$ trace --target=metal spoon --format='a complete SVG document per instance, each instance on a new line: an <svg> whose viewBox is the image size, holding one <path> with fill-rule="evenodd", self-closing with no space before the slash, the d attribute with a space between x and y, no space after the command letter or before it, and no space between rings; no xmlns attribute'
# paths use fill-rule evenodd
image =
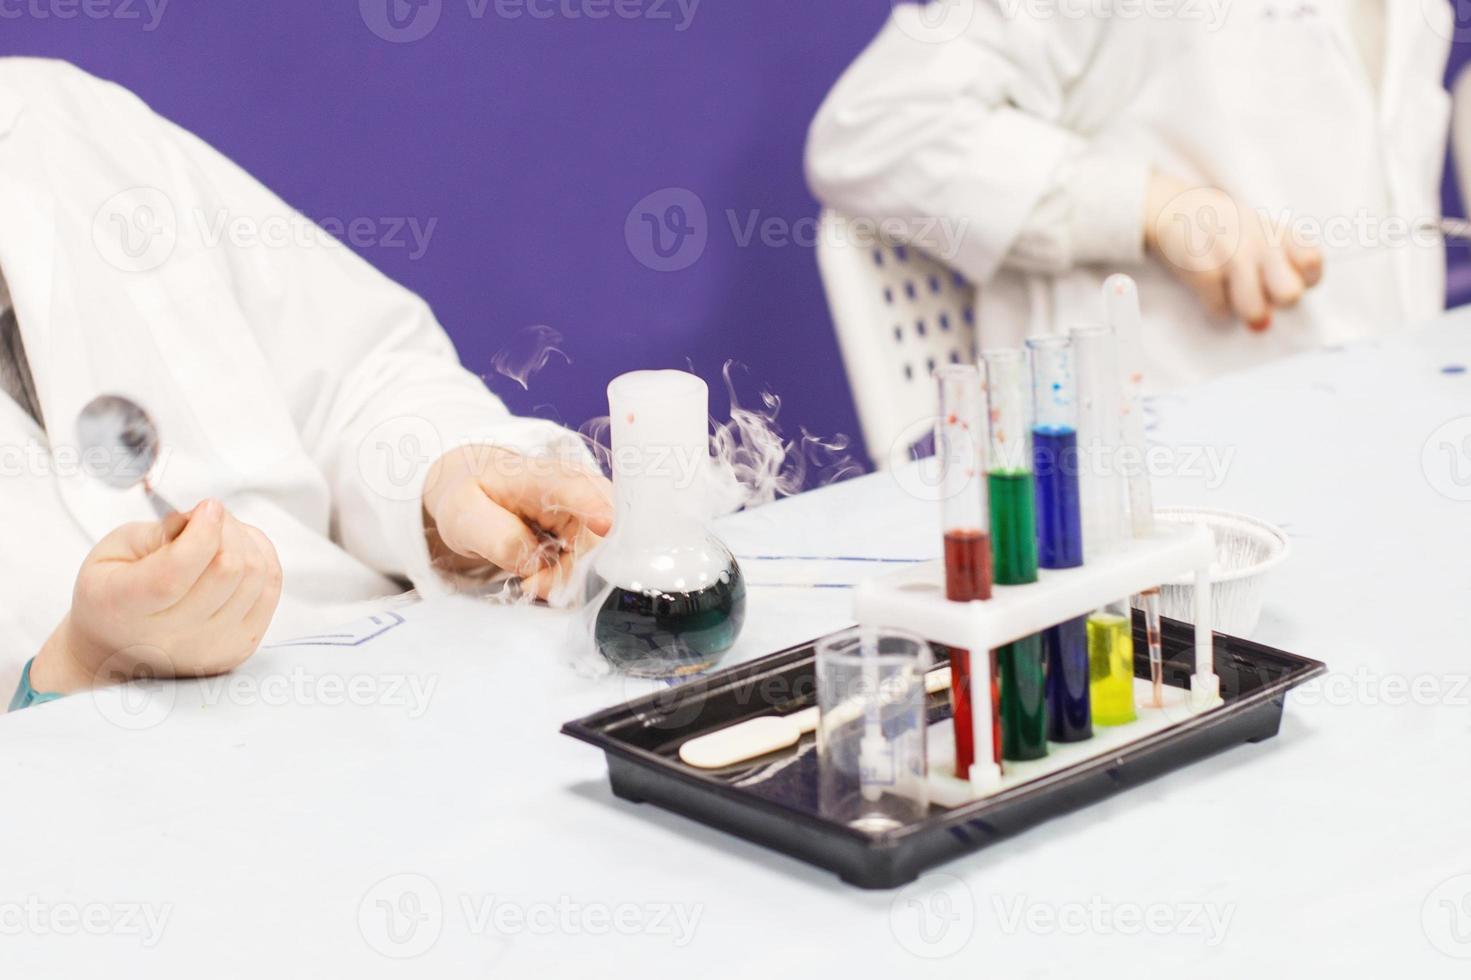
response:
<svg viewBox="0 0 1471 980"><path fill-rule="evenodd" d="M77 423L78 442L85 459L93 456L107 459L108 465L91 470L108 487L122 491L141 484L158 518L166 521L179 515L178 510L153 489L150 478L159 456L159 439L157 427L144 409L130 399L115 395L103 395L84 406Z"/></svg>
<svg viewBox="0 0 1471 980"><path fill-rule="evenodd" d="M1471 242L1471 220L1455 218L1443 218L1436 220L1429 220L1418 223L1413 230L1417 232L1427 232L1437 235L1447 244ZM1382 242L1374 242L1348 245L1338 248L1326 250L1326 254L1336 261L1346 261L1351 262L1370 257L1383 256L1393 245Z"/></svg>

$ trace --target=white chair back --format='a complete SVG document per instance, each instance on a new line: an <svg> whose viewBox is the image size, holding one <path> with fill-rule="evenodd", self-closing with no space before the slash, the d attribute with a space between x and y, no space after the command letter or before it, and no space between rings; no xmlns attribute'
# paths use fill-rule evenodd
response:
<svg viewBox="0 0 1471 980"><path fill-rule="evenodd" d="M911 447L930 435L939 397L931 373L944 363L971 363L977 359L974 286L931 256L903 244L854 234L855 222L824 210L816 249L819 267L868 453L878 470L907 460Z"/></svg>

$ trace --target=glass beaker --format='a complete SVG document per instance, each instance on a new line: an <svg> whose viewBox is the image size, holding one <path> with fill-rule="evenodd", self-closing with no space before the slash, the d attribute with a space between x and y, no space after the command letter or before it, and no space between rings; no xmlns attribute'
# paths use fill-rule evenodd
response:
<svg viewBox="0 0 1471 980"><path fill-rule="evenodd" d="M614 486L615 520L612 532L593 558L588 581L588 597L596 606L592 635L598 651L616 669L632 676L662 678L690 675L712 667L736 641L744 621L746 592L741 570L728 548L710 532L708 387L699 377L680 371L640 371L620 376L609 385L612 481Z"/></svg>
<svg viewBox="0 0 1471 980"><path fill-rule="evenodd" d="M819 798L822 815L870 833L880 833L924 818L928 814L926 675L934 660L930 646L918 636L897 630L859 627L826 638L817 643Z"/></svg>

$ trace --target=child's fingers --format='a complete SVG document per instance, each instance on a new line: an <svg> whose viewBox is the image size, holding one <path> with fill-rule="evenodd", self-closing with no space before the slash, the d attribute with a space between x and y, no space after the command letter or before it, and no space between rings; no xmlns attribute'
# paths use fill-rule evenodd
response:
<svg viewBox="0 0 1471 980"><path fill-rule="evenodd" d="M604 476L579 469L538 480L525 488L518 501L527 517L546 530L564 537L572 536L583 528L591 529L595 534L606 535L612 527L613 513L611 484Z"/></svg>
<svg viewBox="0 0 1471 980"><path fill-rule="evenodd" d="M1288 257L1300 275L1306 287L1311 288L1317 285L1324 276L1324 260L1322 251L1315 247L1294 242L1290 239L1284 244Z"/></svg>
<svg viewBox="0 0 1471 980"><path fill-rule="evenodd" d="M533 531L517 516L493 501L475 484L466 484L466 490L457 494L437 519L437 530L445 545L458 554L469 557L478 557L508 571L525 576L535 572L542 567L541 543Z"/></svg>
<svg viewBox="0 0 1471 980"><path fill-rule="evenodd" d="M150 611L156 611L176 604L187 595L220 551L224 531L225 513L223 505L217 500L208 500L199 506L179 536L141 560L134 571L141 604ZM162 524L150 525L157 540L162 543Z"/></svg>
<svg viewBox="0 0 1471 980"><path fill-rule="evenodd" d="M176 616L180 622L201 623L216 615L232 598L252 573L251 561L244 548L246 540L242 531L232 522L227 522L222 535L221 548L191 589L179 602L161 611L160 615Z"/></svg>
<svg viewBox="0 0 1471 980"><path fill-rule="evenodd" d="M1307 287L1304 278L1284 252L1273 249L1267 256L1263 265L1264 280L1271 303L1278 308L1289 309L1299 302Z"/></svg>

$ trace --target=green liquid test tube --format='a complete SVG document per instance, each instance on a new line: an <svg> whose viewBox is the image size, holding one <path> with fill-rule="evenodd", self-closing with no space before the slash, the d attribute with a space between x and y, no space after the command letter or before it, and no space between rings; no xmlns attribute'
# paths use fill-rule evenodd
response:
<svg viewBox="0 0 1471 980"><path fill-rule="evenodd" d="M988 477L990 504L994 580L997 585L1024 585L1038 581L1038 555L1034 481L1028 412L1031 385L1025 355L1021 350L998 350L983 354L991 406L991 471ZM1003 759L1018 761L1037 759L1047 756L1046 661L1040 634L1005 645L997 650Z"/></svg>
<svg viewBox="0 0 1471 980"><path fill-rule="evenodd" d="M988 479L992 530L994 583L1002 585L1018 585L1036 582L1038 577L1038 553L1036 527L1034 476L1029 470L991 472Z"/></svg>
<svg viewBox="0 0 1471 980"><path fill-rule="evenodd" d="M1022 761L1042 758L1048 755L1046 695L1046 660L1040 635L1033 635L1001 647L998 652L1001 698L1002 751L1004 759Z"/></svg>

